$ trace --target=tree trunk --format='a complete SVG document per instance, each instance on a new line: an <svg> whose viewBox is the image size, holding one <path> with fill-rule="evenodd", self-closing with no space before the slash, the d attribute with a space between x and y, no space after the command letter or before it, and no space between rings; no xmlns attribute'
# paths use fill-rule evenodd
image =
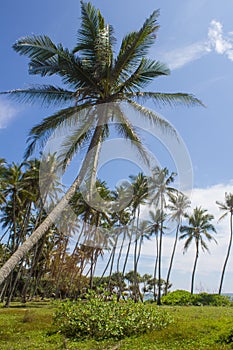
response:
<svg viewBox="0 0 233 350"><path fill-rule="evenodd" d="M159 246L158 263L158 290L157 301L157 305L161 305L161 273L162 265L161 261L162 257L162 242L163 226L161 222L160 234L159 241Z"/></svg>
<svg viewBox="0 0 233 350"><path fill-rule="evenodd" d="M222 290L223 281L228 260L230 253L232 244L233 232L232 221L233 217L233 213L231 210L230 217L230 239L228 247L227 253L223 267L220 283L219 290L218 294L220 295Z"/></svg>
<svg viewBox="0 0 233 350"><path fill-rule="evenodd" d="M196 242L196 253L193 269L191 283L191 294L193 294L194 288L194 280L195 274L197 263L198 258L199 254L199 245L197 240Z"/></svg>
<svg viewBox="0 0 233 350"><path fill-rule="evenodd" d="M174 242L173 249L171 257L169 266L167 276L165 288L165 295L167 295L168 289L169 280L172 267L175 253L178 239L178 235L179 231L180 223L178 223L176 231L175 241Z"/></svg>
<svg viewBox="0 0 233 350"><path fill-rule="evenodd" d="M154 281L153 290L154 297L154 301L156 301L156 277L157 273L158 259L159 252L158 241L158 236L157 232L155 236L156 246L156 256L154 268L154 272L153 277Z"/></svg>

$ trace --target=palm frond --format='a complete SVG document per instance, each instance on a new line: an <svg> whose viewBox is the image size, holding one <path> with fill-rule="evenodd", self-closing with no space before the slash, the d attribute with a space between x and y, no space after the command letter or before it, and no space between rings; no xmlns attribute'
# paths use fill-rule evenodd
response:
<svg viewBox="0 0 233 350"><path fill-rule="evenodd" d="M24 55L30 58L30 59L34 59L42 61L46 60L52 57L58 53L58 49L57 47L48 36L43 35L39 35L39 36L34 35L30 37L29 36L21 38L13 45L13 49L21 55Z"/></svg>
<svg viewBox="0 0 233 350"><path fill-rule="evenodd" d="M153 12L149 18L145 21L142 27L139 31L130 33L123 38L120 49L119 53L112 71L112 76L113 82L117 81L122 73L124 77L124 71L128 70L135 69L135 65L137 65L141 60L141 59L147 55L149 49L155 40L155 33L159 27L157 23L157 19L159 14L159 10Z"/></svg>
<svg viewBox="0 0 233 350"><path fill-rule="evenodd" d="M187 252L188 249L191 244L193 237L194 236L189 236L187 240L185 242L183 250L184 248L184 252ZM185 238L185 235L181 235L180 238L180 239Z"/></svg>
<svg viewBox="0 0 233 350"><path fill-rule="evenodd" d="M89 109L77 120L76 125L73 126L71 130L68 134L64 139L60 148L58 155L58 160L63 169L64 170L80 147L91 138L92 134L91 130L95 124L95 111Z"/></svg>
<svg viewBox="0 0 233 350"><path fill-rule="evenodd" d="M201 245L202 251L206 251L209 252L209 249L205 241L201 238Z"/></svg>
<svg viewBox="0 0 233 350"><path fill-rule="evenodd" d="M145 118L146 120L150 122L151 126L155 126L160 128L163 132L170 132L172 136L178 137L177 136L177 134L175 128L166 120L162 118L157 114L149 109L134 101L128 98L127 97L127 102L138 112L139 112L141 117Z"/></svg>
<svg viewBox="0 0 233 350"><path fill-rule="evenodd" d="M144 88L147 85L156 77L163 75L168 75L170 72L168 68L165 65L158 61L154 61L149 59L143 58L142 58L140 63L137 68L127 79L127 80L122 82L117 88L119 91L123 91L130 92L137 90L137 92L140 88Z"/></svg>
<svg viewBox="0 0 233 350"><path fill-rule="evenodd" d="M114 118L118 121L115 125L115 127L120 134L126 139L132 141L132 145L138 152L142 160L145 164L149 165L149 157L148 153L143 146L140 137L137 132L134 126L132 125L127 117L119 106L115 104L112 108L113 108Z"/></svg>
<svg viewBox="0 0 233 350"><path fill-rule="evenodd" d="M63 109L49 117L43 119L42 122L34 126L31 130L27 141L29 144L26 149L24 157L26 159L30 157L34 151L37 143L39 147L43 147L45 143L48 139L54 130L60 126L61 124L65 122L64 127L69 126L77 122L77 118L80 112L86 108L90 107L90 103L84 103L83 105L70 107Z"/></svg>
<svg viewBox="0 0 233 350"><path fill-rule="evenodd" d="M201 106L205 107L205 105L201 101L191 94L183 93L170 93L150 92L133 92L129 93L126 93L126 96L131 99L134 98L140 102L145 102L149 99L153 100L153 101L157 106L162 107L166 106L175 107L179 105L183 105L188 107L195 106Z"/></svg>
<svg viewBox="0 0 233 350"><path fill-rule="evenodd" d="M18 89L4 92L0 94L7 94L11 97L19 102L28 103L32 104L37 101L41 101L42 105L51 105L49 104L58 105L63 104L67 102L71 102L75 100L75 94L73 91L69 91L62 88L51 85L36 85L23 89Z"/></svg>
<svg viewBox="0 0 233 350"><path fill-rule="evenodd" d="M89 68L88 66L84 64L80 58L74 56L74 54L60 44L56 46L48 36L37 36L33 35L32 37L26 37L18 40L13 46L13 47L19 54L28 56L31 60L29 64L29 73L43 75L51 75L56 73L63 77L63 81L76 87L91 86L94 90L98 90L98 84L92 79Z"/></svg>

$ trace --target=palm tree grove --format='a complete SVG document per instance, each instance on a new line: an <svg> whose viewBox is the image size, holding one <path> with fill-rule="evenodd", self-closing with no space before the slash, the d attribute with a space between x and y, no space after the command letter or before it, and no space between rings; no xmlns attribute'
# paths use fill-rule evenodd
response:
<svg viewBox="0 0 233 350"><path fill-rule="evenodd" d="M50 115L41 115L41 120L34 126L32 120L23 159L16 162L9 160L2 154L0 160L0 298L3 314L0 313L0 324L7 316L12 334L7 338L0 333L1 349L227 349L232 347L233 324L226 320L232 313L232 299L223 293L230 261L232 238L233 193L225 193L225 202L218 198L212 203L219 208L219 217L215 218L208 208L192 200L191 189L182 187L179 169L153 161L147 147L150 142L138 125L148 125L150 130L178 143L179 136L174 126L159 114L164 111L185 108L188 116L190 107L198 112L206 103L191 93L154 91L151 84L168 78L171 73L167 65L155 59L151 52L158 39L160 10L154 10L139 28L126 34L121 41L117 38L116 30L92 3L80 0L80 24L71 49L43 34L20 37L13 45L14 52L25 57L29 74L35 81L34 85L1 92L1 96L29 109L35 104L48 109ZM204 290L195 283L198 273L203 267L200 257L205 255L205 261L218 243L218 233L228 239L215 291ZM108 154L109 169L117 147L110 147L114 139L120 139L125 158L130 159L129 148L136 156L137 170L121 175L125 165L119 166L119 175L114 170L106 177L98 169L104 154ZM177 258L182 266L190 261L189 277L184 276L184 287L176 289ZM29 327L19 331L7 311L23 312L22 327ZM227 216L229 220L228 231L219 233L217 227ZM194 333L195 325L189 324L188 318L195 320L199 316L200 327L208 329ZM36 323L44 326L43 341L35 327ZM125 179L115 184L107 179L117 175ZM32 337L32 345L23 342L23 337ZM204 317L209 317L209 325L203 326ZM202 317L198 310L200 306L205 306ZM13 334L22 333L18 342Z"/></svg>

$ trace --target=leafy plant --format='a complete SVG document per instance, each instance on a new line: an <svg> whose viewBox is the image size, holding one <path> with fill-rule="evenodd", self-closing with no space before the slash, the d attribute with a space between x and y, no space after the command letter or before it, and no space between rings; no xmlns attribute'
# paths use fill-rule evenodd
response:
<svg viewBox="0 0 233 350"><path fill-rule="evenodd" d="M140 303L135 303L131 300L119 302L114 300L106 302L102 299L96 297L85 301L72 302L68 301L61 304L58 309L55 315L55 323L61 333L68 337L75 338L92 338L97 340L108 339L108 338L121 339L127 336L138 335L157 329L163 328L171 323L172 319L167 312L152 305L147 305Z"/></svg>
<svg viewBox="0 0 233 350"><path fill-rule="evenodd" d="M176 290L176 291L168 293L167 295L162 297L162 303L168 305L187 305L191 304L191 293L187 291L183 290Z"/></svg>
<svg viewBox="0 0 233 350"><path fill-rule="evenodd" d="M207 305L212 306L230 306L232 303L229 297L216 294L201 293L199 294L191 294L190 292L183 290L177 290L175 291L170 293L162 298L162 303L166 305L186 305L203 306Z"/></svg>

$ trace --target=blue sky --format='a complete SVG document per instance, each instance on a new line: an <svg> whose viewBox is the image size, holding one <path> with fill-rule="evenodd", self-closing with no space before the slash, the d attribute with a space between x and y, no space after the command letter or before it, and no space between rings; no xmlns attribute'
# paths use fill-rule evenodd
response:
<svg viewBox="0 0 233 350"><path fill-rule="evenodd" d="M193 93L205 103L206 108L165 108L158 112L170 121L182 137L187 148L192 162L194 181L193 201L211 209L217 220L219 213L214 201L223 199L225 191L231 191L233 175L232 158L233 139L232 135L233 123L232 119L233 63L233 24L232 20L233 4L231 0L225 0L224 5L218 1L196 0L181 0L172 2L132 0L112 2L94 0L93 4L100 8L107 21L113 25L118 39L131 30L138 29L148 15L155 9L160 9L159 22L161 26L156 43L150 53L150 57L166 62L171 69L171 76L155 80L149 89L157 91L175 92L179 91ZM48 34L55 43L61 42L70 49L75 43L76 32L79 27L80 7L79 1L41 0L38 4L28 0L12 1L4 2L1 12L0 60L1 58L0 73L1 78L0 87L1 91L28 86L33 83L45 83L39 78L27 74L27 59L18 55L11 47L14 42L22 36L34 34ZM0 138L1 156L10 161L21 162L25 147L27 135L30 128L44 117L53 112L38 105L20 105L4 97L0 97ZM228 225L223 223L218 226L219 234L219 247L211 246L212 255L203 257L204 268L197 273L197 284L211 291L217 290L218 281L228 237ZM189 288L188 268L192 266L192 252L184 257L180 252L173 278L175 287ZM230 260L225 283L225 291L232 291L231 281L233 276L232 259ZM145 244L145 255L149 256L151 253ZM160 157L159 162L165 166L164 159Z"/></svg>

